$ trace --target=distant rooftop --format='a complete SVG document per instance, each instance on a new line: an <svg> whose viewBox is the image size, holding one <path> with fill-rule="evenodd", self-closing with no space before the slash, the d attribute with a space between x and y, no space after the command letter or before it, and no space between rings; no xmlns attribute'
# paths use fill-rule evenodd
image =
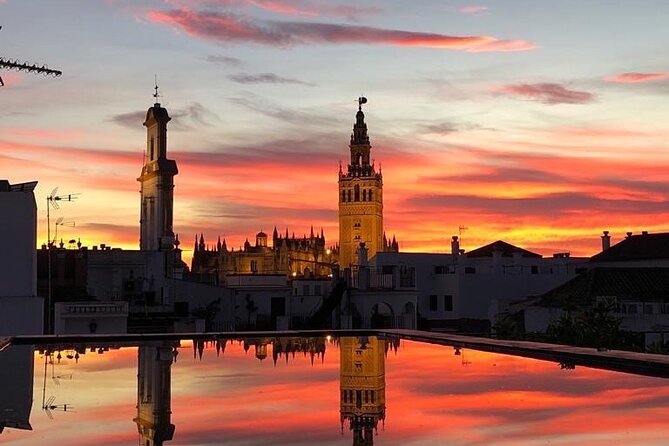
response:
<svg viewBox="0 0 669 446"><path fill-rule="evenodd" d="M36 185L37 185L37 181L33 181L24 183L10 184L8 180L0 180L0 192L28 192L33 191Z"/></svg>
<svg viewBox="0 0 669 446"><path fill-rule="evenodd" d="M471 251L465 254L470 258L475 257L492 257L494 252L501 252L503 257L512 257L514 253L520 253L521 257L528 258L542 258L541 255L510 244L501 240L499 240Z"/></svg>
<svg viewBox="0 0 669 446"><path fill-rule="evenodd" d="M608 262L638 260L646 260L669 259L669 233L657 233L653 234L645 233L637 235L631 235L615 245L596 255L591 258L591 262Z"/></svg>
<svg viewBox="0 0 669 446"><path fill-rule="evenodd" d="M540 306L550 307L581 306L592 304L598 296L603 297L629 298L644 301L664 301L669 300L669 268L595 267L558 287L540 296L536 303Z"/></svg>

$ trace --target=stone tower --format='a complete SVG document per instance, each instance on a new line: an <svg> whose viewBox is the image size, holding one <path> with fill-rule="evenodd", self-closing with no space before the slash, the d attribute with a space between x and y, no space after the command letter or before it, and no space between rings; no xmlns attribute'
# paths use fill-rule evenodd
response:
<svg viewBox="0 0 669 446"><path fill-rule="evenodd" d="M359 107L350 141L350 163L345 174L340 167L339 178L339 242L340 246L339 263L342 268L349 268L355 261L356 250L360 243L366 243L370 258L378 252L384 251L383 238L383 185L381 172L376 172L374 164L370 160L371 147L363 112L362 105L368 101L362 96L359 100Z"/></svg>
<svg viewBox="0 0 669 446"><path fill-rule="evenodd" d="M378 426L378 422L385 420L385 341L374 337L342 337L340 341L340 412L342 427L346 421L353 434L353 446L369 446L373 445L374 432Z"/></svg>
<svg viewBox="0 0 669 446"><path fill-rule="evenodd" d="M147 127L147 145L144 164L139 178L141 199L140 234L140 249L153 251L160 250L170 250L174 248L175 238L173 230L173 193L174 185L173 178L178 172L176 162L167 158L167 124L170 120L167 110L158 103L158 95L156 86L156 102L147 112L145 121L143 125Z"/></svg>

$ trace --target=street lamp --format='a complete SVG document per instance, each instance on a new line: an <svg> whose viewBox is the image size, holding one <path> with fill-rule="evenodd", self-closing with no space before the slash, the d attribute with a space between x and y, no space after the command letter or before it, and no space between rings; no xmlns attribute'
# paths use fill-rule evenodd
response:
<svg viewBox="0 0 669 446"><path fill-rule="evenodd" d="M52 274L51 267L52 259L51 251L55 241L51 241L50 222L50 208L52 205L55 210L60 208L58 201L64 201L71 202L77 199L79 194L69 194L57 195L58 187L53 189L50 195L46 197L47 203L46 207L47 213L47 245L48 267L48 287L47 310L47 334L50 334L52 330L52 313L51 309L52 293Z"/></svg>

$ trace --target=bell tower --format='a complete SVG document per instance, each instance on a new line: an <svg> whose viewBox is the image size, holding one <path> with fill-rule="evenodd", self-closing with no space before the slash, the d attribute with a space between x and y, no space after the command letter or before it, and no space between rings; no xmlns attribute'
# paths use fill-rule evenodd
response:
<svg viewBox="0 0 669 446"><path fill-rule="evenodd" d="M158 88L156 84L154 97L156 101L152 107L148 109L144 125L147 129L147 144L142 171L138 180L141 184L140 249L153 251L162 250L173 250L175 239L173 229L173 201L174 177L178 172L176 162L167 158L167 123L171 120L166 109L162 107L158 101Z"/></svg>
<svg viewBox="0 0 669 446"><path fill-rule="evenodd" d="M348 268L354 263L356 250L361 243L365 243L368 249L370 257L384 250L383 241L383 185L381 172L376 172L374 164L370 159L371 146L362 109L362 105L368 101L365 97L358 98L359 106L349 145L350 151L350 162L344 174L340 166L339 177L339 239L340 249L339 260L342 268Z"/></svg>

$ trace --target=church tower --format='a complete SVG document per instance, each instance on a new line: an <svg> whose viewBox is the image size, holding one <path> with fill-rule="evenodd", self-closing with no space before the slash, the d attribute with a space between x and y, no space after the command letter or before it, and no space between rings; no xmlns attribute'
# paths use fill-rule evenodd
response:
<svg viewBox="0 0 669 446"><path fill-rule="evenodd" d="M145 121L143 125L147 127L147 145L142 172L137 180L141 183L140 250L170 250L174 248L175 238L173 230L173 193L174 185L173 178L178 172L176 162L167 158L167 124L170 120L167 110L158 103L158 86L154 95L156 102L147 112Z"/></svg>
<svg viewBox="0 0 669 446"><path fill-rule="evenodd" d="M346 421L353 434L353 446L373 446L374 432L377 428L379 421L385 420L385 341L375 337L342 337L340 341L340 412L342 427Z"/></svg>
<svg viewBox="0 0 669 446"><path fill-rule="evenodd" d="M339 241L340 247L339 262L342 268L348 268L354 263L356 250L361 243L365 243L370 257L385 249L383 245L383 188L381 172L376 172L374 164L370 160L371 147L363 112L361 106L367 102L366 98L362 97L358 99L359 107L350 141L350 163L345 174L340 167L339 178Z"/></svg>

